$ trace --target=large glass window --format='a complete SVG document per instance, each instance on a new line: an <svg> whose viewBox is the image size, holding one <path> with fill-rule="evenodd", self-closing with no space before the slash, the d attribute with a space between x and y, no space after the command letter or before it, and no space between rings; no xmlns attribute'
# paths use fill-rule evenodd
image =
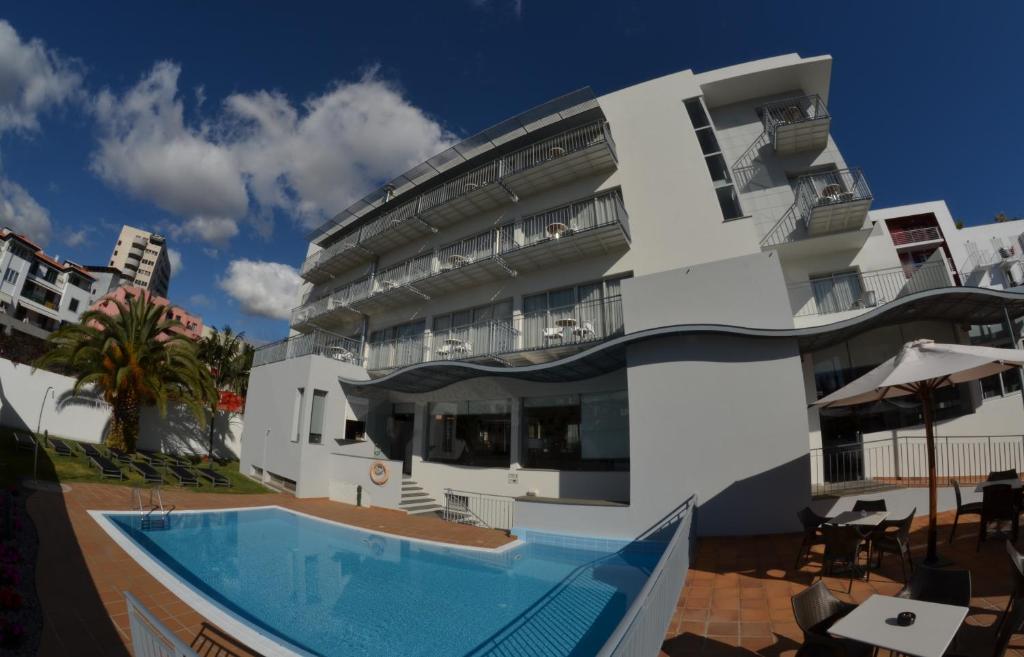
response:
<svg viewBox="0 0 1024 657"><path fill-rule="evenodd" d="M462 465L490 467L508 467L510 463L511 406L508 400L493 400L489 401L439 402L430 404L429 415L429 434L426 459L430 461L456 463Z"/></svg>
<svg viewBox="0 0 1024 657"><path fill-rule="evenodd" d="M527 349L543 348L602 339L618 334L623 330L623 318L621 304L621 277L598 282L558 289L524 297L523 318L523 346Z"/></svg>
<svg viewBox="0 0 1024 657"><path fill-rule="evenodd" d="M515 350L515 336L512 325L513 307L511 298L471 309L435 316L432 331L433 339L432 348L434 352L432 356L436 358L460 358L480 354L506 353Z"/></svg>
<svg viewBox="0 0 1024 657"><path fill-rule="evenodd" d="M628 399L625 391L605 393L524 399L523 418L523 466L529 468L542 468L562 470L629 470L629 436Z"/></svg>
<svg viewBox="0 0 1024 657"><path fill-rule="evenodd" d="M425 319L374 331L370 334L368 369L388 369L416 363L423 361L424 351L424 334L426 326Z"/></svg>
<svg viewBox="0 0 1024 657"><path fill-rule="evenodd" d="M310 418L309 436L308 441L312 444L320 444L322 439L327 392L322 390L314 390L312 400Z"/></svg>
<svg viewBox="0 0 1024 657"><path fill-rule="evenodd" d="M984 398L1000 397L1020 391L1022 387L1022 370L1018 367L989 376L981 380L981 387ZM1014 348L1014 343L1006 329L1006 325L1002 323L987 325L972 325L969 332L971 344L1003 348ZM1014 328L1015 333L1020 329Z"/></svg>

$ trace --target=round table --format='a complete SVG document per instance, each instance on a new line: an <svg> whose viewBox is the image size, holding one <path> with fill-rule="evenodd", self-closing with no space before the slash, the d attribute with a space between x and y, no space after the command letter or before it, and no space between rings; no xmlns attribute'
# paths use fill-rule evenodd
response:
<svg viewBox="0 0 1024 657"><path fill-rule="evenodd" d="M563 318L555 321L556 326L564 328L572 328L576 327L578 323L576 319L572 318Z"/></svg>

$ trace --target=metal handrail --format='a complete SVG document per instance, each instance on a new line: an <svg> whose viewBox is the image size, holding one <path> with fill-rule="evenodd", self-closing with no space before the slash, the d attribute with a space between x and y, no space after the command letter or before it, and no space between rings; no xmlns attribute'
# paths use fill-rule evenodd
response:
<svg viewBox="0 0 1024 657"><path fill-rule="evenodd" d="M773 138L777 127L830 118L829 113L825 104L818 94L812 94L787 98L762 105L760 109L764 130Z"/></svg>
<svg viewBox="0 0 1024 657"><path fill-rule="evenodd" d="M938 240L942 239L941 235L937 227L921 227L923 228L903 229L890 229L890 233L892 241L895 246L902 246L922 242Z"/></svg>
<svg viewBox="0 0 1024 657"><path fill-rule="evenodd" d="M198 657L197 653L182 641L161 622L133 595L129 592L125 592L125 598L131 632L132 646L132 651L135 657Z"/></svg>
<svg viewBox="0 0 1024 657"><path fill-rule="evenodd" d="M510 530L514 525L515 497L505 496L446 488L444 492L445 504L442 513L442 517L445 521L460 523L466 522L467 517L473 520L472 524L481 525L488 528Z"/></svg>
<svg viewBox="0 0 1024 657"><path fill-rule="evenodd" d="M362 364L361 343L355 339L338 335L318 329L310 333L295 336L256 348L254 354L252 368L293 358L310 355L321 355L357 365Z"/></svg>
<svg viewBox="0 0 1024 657"><path fill-rule="evenodd" d="M761 240L761 247L768 247L796 241L809 237L808 222L814 211L819 208L873 199L872 193L860 168L851 168L806 175L799 178L794 191L794 202Z"/></svg>
<svg viewBox="0 0 1024 657"><path fill-rule="evenodd" d="M926 262L916 269L910 271L902 267L836 274L831 277L793 284L787 286L795 317L830 314L856 310L864 310L880 306L912 293L954 285L945 261Z"/></svg>

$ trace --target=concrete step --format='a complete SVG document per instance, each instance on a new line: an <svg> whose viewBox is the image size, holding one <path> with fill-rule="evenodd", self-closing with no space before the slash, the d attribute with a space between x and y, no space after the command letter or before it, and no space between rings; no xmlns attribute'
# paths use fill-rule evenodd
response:
<svg viewBox="0 0 1024 657"><path fill-rule="evenodd" d="M408 505L400 504L400 509L405 511L410 514L416 514L442 512L443 508L434 503L420 503L422 504Z"/></svg>
<svg viewBox="0 0 1024 657"><path fill-rule="evenodd" d="M418 498L430 498L429 494L426 491L408 492L403 491L401 497L402 500Z"/></svg>

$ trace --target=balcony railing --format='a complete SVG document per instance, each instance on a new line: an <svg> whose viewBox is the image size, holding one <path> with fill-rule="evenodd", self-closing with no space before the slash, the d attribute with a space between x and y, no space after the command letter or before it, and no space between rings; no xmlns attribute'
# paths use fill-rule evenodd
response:
<svg viewBox="0 0 1024 657"><path fill-rule="evenodd" d="M787 154L821 148L827 144L830 122L830 116L825 104L817 94L789 98L764 105L760 108L765 132L779 154Z"/></svg>
<svg viewBox="0 0 1024 657"><path fill-rule="evenodd" d="M296 336L259 347L254 351L252 367L259 366L308 355L321 355L341 361L358 365L362 363L360 341L322 331L314 331L310 333Z"/></svg>
<svg viewBox="0 0 1024 657"><path fill-rule="evenodd" d="M803 176L796 183L794 203L761 241L762 247L775 246L825 234L862 229L873 196L860 169L844 169Z"/></svg>
<svg viewBox="0 0 1024 657"><path fill-rule="evenodd" d="M486 163L451 180L412 198L339 238L337 242L308 257L300 269L300 274L316 282L315 271L343 254L364 248L377 237L397 230L402 225L413 222L424 229L423 234L434 228L424 220L430 219L434 226L447 222L437 216L445 206L465 196L478 193L492 186L501 187L501 195L515 199L515 190L507 186L508 182L517 176L551 162L586 150L597 145L606 144L614 161L614 145L607 124L601 120L568 130ZM416 238L417 232L408 232L403 242Z"/></svg>
<svg viewBox="0 0 1024 657"><path fill-rule="evenodd" d="M584 257L591 253L603 253L616 245L629 245L628 219L619 190L612 190L503 225L457 241L383 269L371 277L361 279L323 298L292 310L291 325L297 327L338 309L355 307L371 311L376 304L400 305L416 298L427 299L431 294L469 285L489 277L517 275L513 267L520 262L525 266L537 266L564 261L568 257ZM550 258L542 258L538 253L543 245L550 245ZM607 232L610 227L614 234L601 239L599 233Z"/></svg>
<svg viewBox="0 0 1024 657"><path fill-rule="evenodd" d="M870 309L885 304L912 293L954 285L944 261L933 261L924 264L909 273L902 267L874 271L842 273L788 286L789 294L795 317L801 317Z"/></svg>
<svg viewBox="0 0 1024 657"><path fill-rule="evenodd" d="M923 228L905 229L891 229L890 233L892 241L895 246L904 246L919 243L933 241L943 239L938 228L939 227L921 227Z"/></svg>

